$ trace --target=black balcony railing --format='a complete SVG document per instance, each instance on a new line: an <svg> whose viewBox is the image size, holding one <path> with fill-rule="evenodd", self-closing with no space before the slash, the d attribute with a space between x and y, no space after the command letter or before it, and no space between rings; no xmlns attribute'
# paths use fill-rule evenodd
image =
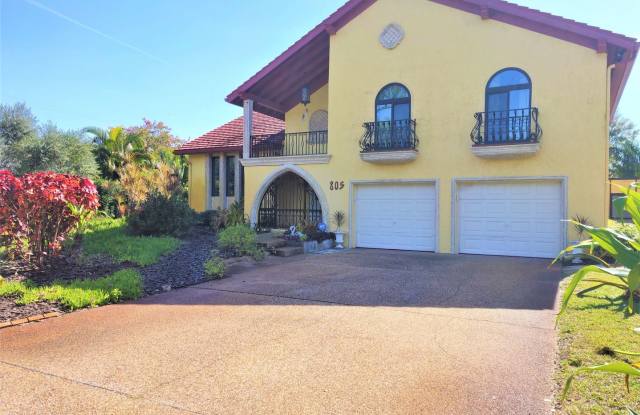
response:
<svg viewBox="0 0 640 415"><path fill-rule="evenodd" d="M475 114L476 124L471 133L471 139L474 145L520 144L538 142L542 134L542 130L538 122L538 108L525 108L512 110L485 112L480 112Z"/></svg>
<svg viewBox="0 0 640 415"><path fill-rule="evenodd" d="M288 133L280 133L269 135L255 135L251 137L251 158L311 155L327 154L327 143L328 131L323 131L319 131Z"/></svg>
<svg viewBox="0 0 640 415"><path fill-rule="evenodd" d="M416 149L418 142L416 135L416 120L398 120L396 121L390 121L368 122L363 124L365 131L360 141L361 152L408 150Z"/></svg>

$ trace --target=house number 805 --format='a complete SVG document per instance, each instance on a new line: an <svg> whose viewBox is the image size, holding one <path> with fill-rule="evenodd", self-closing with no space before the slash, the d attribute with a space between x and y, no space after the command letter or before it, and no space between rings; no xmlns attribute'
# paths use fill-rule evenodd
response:
<svg viewBox="0 0 640 415"><path fill-rule="evenodd" d="M330 181L330 190L336 190L334 191L341 190L344 188L344 181Z"/></svg>

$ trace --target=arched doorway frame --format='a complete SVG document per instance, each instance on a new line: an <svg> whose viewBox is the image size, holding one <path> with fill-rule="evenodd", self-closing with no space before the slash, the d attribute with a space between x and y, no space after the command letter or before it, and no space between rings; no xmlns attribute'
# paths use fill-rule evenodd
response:
<svg viewBox="0 0 640 415"><path fill-rule="evenodd" d="M257 223L258 213L262 200L266 192L274 181L281 176L289 172L297 175L306 181L313 190L318 198L322 212L322 218L323 222L329 225L329 208L327 198L320 185L310 173L299 167L291 164L287 164L279 167L266 176L258 190L253 201L250 213L250 225L255 227Z"/></svg>

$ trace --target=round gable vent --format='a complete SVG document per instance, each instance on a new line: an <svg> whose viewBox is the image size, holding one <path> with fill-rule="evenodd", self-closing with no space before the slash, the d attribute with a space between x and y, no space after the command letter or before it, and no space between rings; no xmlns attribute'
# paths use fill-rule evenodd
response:
<svg viewBox="0 0 640 415"><path fill-rule="evenodd" d="M403 29L400 25L395 23L391 23L385 27L380 35L379 40L382 46L388 49L394 49L403 39L405 34Z"/></svg>

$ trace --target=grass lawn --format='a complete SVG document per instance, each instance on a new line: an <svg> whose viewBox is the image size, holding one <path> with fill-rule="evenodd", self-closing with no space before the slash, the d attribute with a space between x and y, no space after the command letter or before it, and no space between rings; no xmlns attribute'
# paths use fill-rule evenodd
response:
<svg viewBox="0 0 640 415"><path fill-rule="evenodd" d="M134 236L127 234L125 228L126 224L123 219L100 218L90 222L83 236L83 250L86 255L99 254L106 254L120 262L129 261L141 266L149 265L158 261L159 257L176 249L180 243L178 239L171 237L156 237Z"/></svg>
<svg viewBox="0 0 640 415"><path fill-rule="evenodd" d="M578 367L595 365L624 359L630 357L601 355L597 352L604 347L620 350L640 352L640 335L632 330L640 325L640 315L625 317L623 310L626 305L620 291L614 288L602 288L586 294L581 298L574 295L567 310L559 319L560 357L560 371L556 377L562 387L568 375ZM623 376L600 373L585 373L576 377L571 390L559 413L569 414L628 414L626 406L640 411L640 379L630 379L630 393L627 393ZM584 283L579 289L590 287L589 283ZM631 357L632 361L640 360L638 357Z"/></svg>
<svg viewBox="0 0 640 415"><path fill-rule="evenodd" d="M93 280L78 280L67 283L56 282L43 286L36 286L28 281L16 281L0 282L0 297L17 296L16 304L27 304L43 300L60 303L69 310L98 306L130 299L135 299L140 297L142 293L142 280L140 274L135 269L124 269L108 276Z"/></svg>

